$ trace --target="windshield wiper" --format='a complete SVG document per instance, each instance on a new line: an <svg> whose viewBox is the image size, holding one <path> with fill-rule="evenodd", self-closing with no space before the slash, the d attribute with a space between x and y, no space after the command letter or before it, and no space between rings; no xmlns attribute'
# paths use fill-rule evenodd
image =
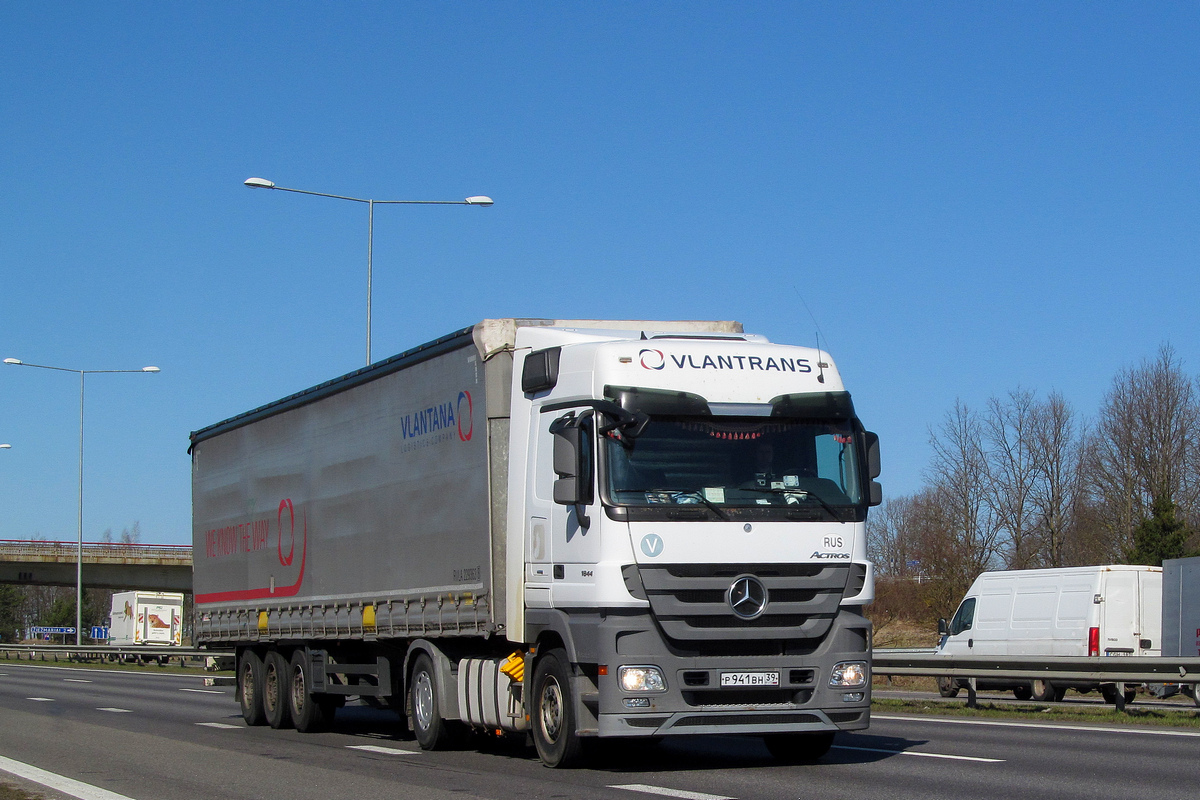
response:
<svg viewBox="0 0 1200 800"><path fill-rule="evenodd" d="M731 519L725 512L716 505L707 499L700 490L683 490L656 489L652 490L647 490L647 493L662 493L671 495L673 498L681 496L694 498L710 509L718 516L722 519L727 521Z"/></svg>
<svg viewBox="0 0 1200 800"><path fill-rule="evenodd" d="M821 497L817 494L806 490L783 488L759 487L740 487L740 490L764 493L778 494L790 497L795 497L814 500L822 506L836 520L844 525L845 521L833 506L829 504Z"/></svg>

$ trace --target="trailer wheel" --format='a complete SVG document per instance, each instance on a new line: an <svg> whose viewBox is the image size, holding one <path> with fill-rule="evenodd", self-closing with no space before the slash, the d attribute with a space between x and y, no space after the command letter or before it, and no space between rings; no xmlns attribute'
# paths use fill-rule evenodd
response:
<svg viewBox="0 0 1200 800"><path fill-rule="evenodd" d="M250 649L244 649L238 654L237 675L237 693L243 718L248 726L260 726L267 723L262 701L263 693L263 662L259 655Z"/></svg>
<svg viewBox="0 0 1200 800"><path fill-rule="evenodd" d="M271 650L267 655L264 662L263 677L263 706L268 724L274 729L281 729L291 727L291 717L288 701L288 685L289 663L278 651Z"/></svg>
<svg viewBox="0 0 1200 800"><path fill-rule="evenodd" d="M425 750L438 750L450 747L454 739L451 722L443 719L441 715L441 703L438 696L436 679L431 659L427 654L422 653L415 658L410 684L409 705L409 724L421 748Z"/></svg>
<svg viewBox="0 0 1200 800"><path fill-rule="evenodd" d="M337 707L324 696L315 696L312 691L312 680L309 671L310 667L303 649L297 649L293 654L290 661L288 692L289 709L292 720L297 730L303 733L320 732L329 728Z"/></svg>
<svg viewBox="0 0 1200 800"><path fill-rule="evenodd" d="M1015 699L1022 701L1028 701L1033 695L1033 691L1031 686L1027 684L1013 687L1013 692Z"/></svg>
<svg viewBox="0 0 1200 800"><path fill-rule="evenodd" d="M534 671L531 717L533 737L538 754L547 767L568 768L578 764L582 756L582 742L576 731L574 700L571 687L569 663L564 649L554 649L539 658Z"/></svg>
<svg viewBox="0 0 1200 800"><path fill-rule="evenodd" d="M809 733L773 734L764 737L764 742L769 752L779 761L790 764L815 762L825 755L833 744L835 733L831 732Z"/></svg>
<svg viewBox="0 0 1200 800"><path fill-rule="evenodd" d="M939 693L941 697L948 698L956 697L959 692L959 687L956 680L951 677L943 676L936 679Z"/></svg>

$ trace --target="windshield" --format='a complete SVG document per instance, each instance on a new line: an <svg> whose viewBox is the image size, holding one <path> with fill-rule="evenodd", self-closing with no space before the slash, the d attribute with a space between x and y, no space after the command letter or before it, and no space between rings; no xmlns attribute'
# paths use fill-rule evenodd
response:
<svg viewBox="0 0 1200 800"><path fill-rule="evenodd" d="M828 509L862 503L861 484L854 430L851 420L828 421L726 417L712 418L654 416L636 438L618 441L610 433L604 443L606 462L606 485L611 501L619 505L699 504L710 507L741 507L814 505Z"/></svg>

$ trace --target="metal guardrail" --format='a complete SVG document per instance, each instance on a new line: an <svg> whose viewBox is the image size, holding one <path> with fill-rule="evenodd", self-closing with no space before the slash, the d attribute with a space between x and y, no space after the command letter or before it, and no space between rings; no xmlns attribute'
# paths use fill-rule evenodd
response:
<svg viewBox="0 0 1200 800"><path fill-rule="evenodd" d="M1116 685L1117 709L1124 710L1124 683L1153 683L1200 684L1200 657L1104 656L1071 657L1061 656L1003 656L971 657L938 655L935 650L899 649L875 649L872 658L872 670L875 675L892 676L952 677L968 679L968 707L976 708L976 682L980 679L992 679L1082 681Z"/></svg>
<svg viewBox="0 0 1200 800"><path fill-rule="evenodd" d="M174 647L104 645L79 646L75 645L31 644L0 644L0 652L9 657L16 653L18 660L23 656L28 656L30 660L45 660L45 656L50 656L56 661L62 658L69 660L85 660L97 658L124 659L128 658L149 659L178 659L182 660L233 657L233 651Z"/></svg>

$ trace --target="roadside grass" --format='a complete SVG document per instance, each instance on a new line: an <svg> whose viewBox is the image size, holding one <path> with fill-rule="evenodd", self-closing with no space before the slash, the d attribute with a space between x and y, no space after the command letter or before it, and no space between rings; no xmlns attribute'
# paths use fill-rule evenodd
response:
<svg viewBox="0 0 1200 800"><path fill-rule="evenodd" d="M7 784L0 783L0 800L42 800L45 795L39 795L31 794L17 787Z"/></svg>
<svg viewBox="0 0 1200 800"><path fill-rule="evenodd" d="M1127 707L1124 713L1117 712L1112 706L1089 706L1077 707L1031 703L1027 704L1008 703L1000 704L981 702L976 709L967 708L965 701L939 701L875 698L872 702L872 713L900 713L931 716L945 716L990 719L1001 719L1034 722L1074 722L1127 727L1133 725L1137 726L1200 729L1200 709L1194 708L1167 709Z"/></svg>
<svg viewBox="0 0 1200 800"><path fill-rule="evenodd" d="M32 659L4 653L0 650L0 664L17 664L39 666L51 666L87 669L110 670L196 676L203 677L232 676L233 670L206 671L201 661L182 666L177 659L161 665L155 662L143 663L131 663L102 660L71 660L63 656L52 653L39 654ZM6 799L0 794L0 800Z"/></svg>

